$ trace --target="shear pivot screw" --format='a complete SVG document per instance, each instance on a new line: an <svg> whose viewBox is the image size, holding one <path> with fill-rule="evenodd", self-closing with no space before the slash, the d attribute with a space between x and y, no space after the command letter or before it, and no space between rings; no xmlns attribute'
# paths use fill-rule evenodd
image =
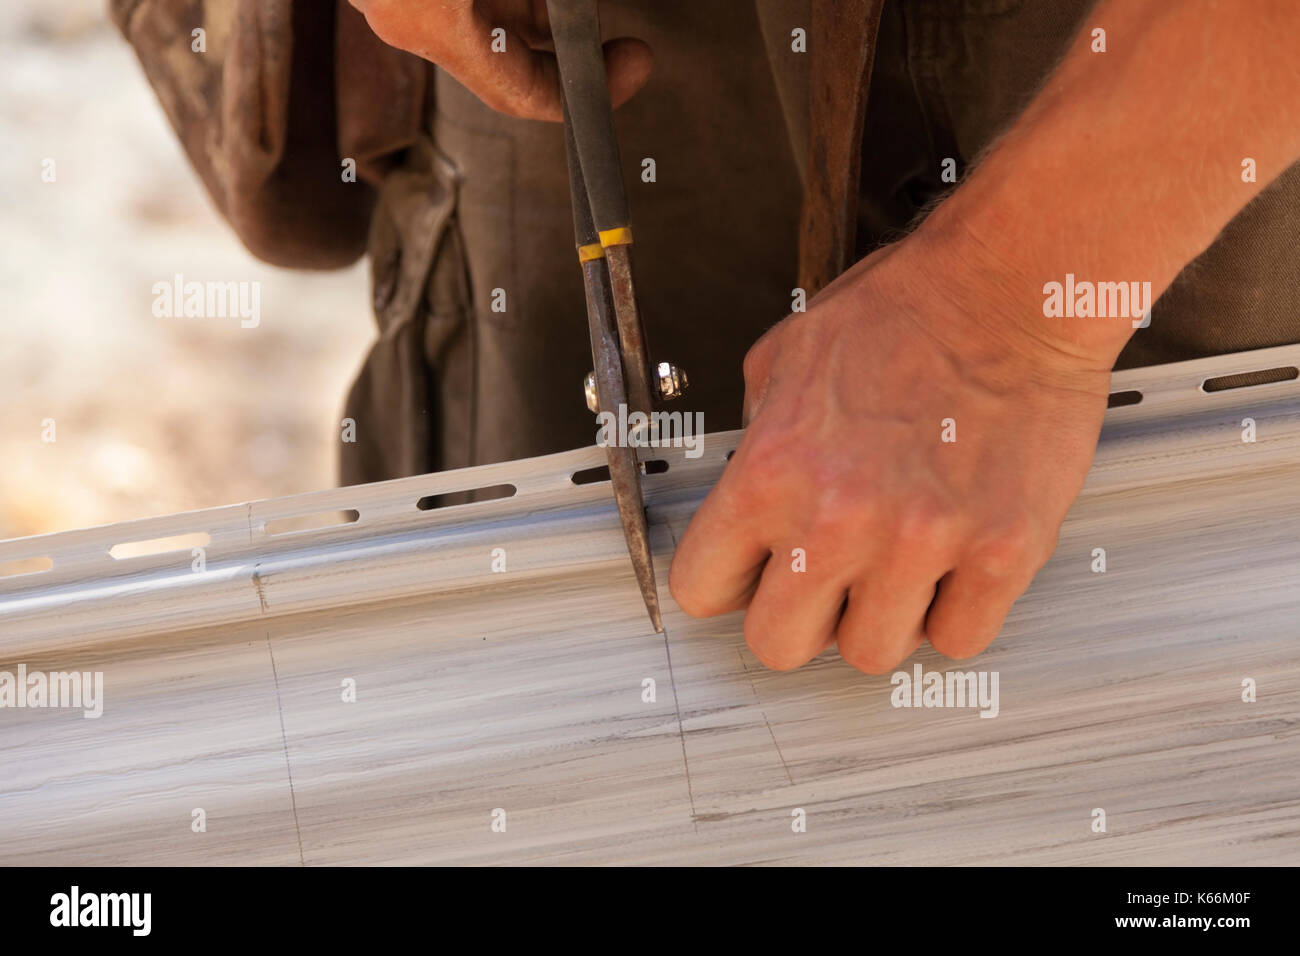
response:
<svg viewBox="0 0 1300 956"><path fill-rule="evenodd" d="M685 371L667 362L659 362L656 369L660 396L665 400L672 400L682 396L690 384Z"/></svg>
<svg viewBox="0 0 1300 956"><path fill-rule="evenodd" d="M656 367L657 385L660 397L668 402L682 396L689 386L689 380L685 371L667 362L660 362ZM599 402L594 371L590 371L585 377L583 385L587 406L592 413L599 412Z"/></svg>

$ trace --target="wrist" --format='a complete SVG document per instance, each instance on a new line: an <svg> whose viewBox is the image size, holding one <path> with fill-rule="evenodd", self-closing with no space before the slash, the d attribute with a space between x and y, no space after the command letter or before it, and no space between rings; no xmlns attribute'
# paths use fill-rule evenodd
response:
<svg viewBox="0 0 1300 956"><path fill-rule="evenodd" d="M958 203L958 194L938 208L906 241L913 245L909 255L967 315L958 317L976 331L1037 362L1084 370L1109 370L1150 307L1156 286L1136 276L1098 280L1083 267L1078 273L1069 267L1070 256L1055 249L1040 217L1027 221L999 210L985 217L972 203Z"/></svg>

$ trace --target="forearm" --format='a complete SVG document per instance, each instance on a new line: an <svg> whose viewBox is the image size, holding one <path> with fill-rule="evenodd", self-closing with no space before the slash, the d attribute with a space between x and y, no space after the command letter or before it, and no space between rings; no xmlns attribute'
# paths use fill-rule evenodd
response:
<svg viewBox="0 0 1300 956"><path fill-rule="evenodd" d="M1102 0L1063 61L1025 112L951 197L935 211L921 231L940 246L957 246L957 255L997 274L1011 302L1044 301L1043 285L1069 275L1096 282L1151 282L1151 296L1158 296L1258 191L1300 157L1300 61L1294 54L1300 27L1300 7L1291 0L1264 0L1250 5L1202 0ZM1134 329L1123 319L1064 320L1021 309L1006 319L1029 333L1102 362L1114 358ZM1092 52L1092 29L1105 28L1107 52ZM1243 181L1243 159L1256 163L1257 182Z"/></svg>

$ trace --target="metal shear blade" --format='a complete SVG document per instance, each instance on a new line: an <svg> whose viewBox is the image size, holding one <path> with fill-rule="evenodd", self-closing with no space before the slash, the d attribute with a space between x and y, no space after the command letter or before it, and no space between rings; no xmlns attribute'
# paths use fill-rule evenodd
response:
<svg viewBox="0 0 1300 956"><path fill-rule="evenodd" d="M651 374L645 335L636 303L630 260L631 230L605 72L595 0L547 0L561 79L565 132L578 254L583 273L598 409L618 415L620 406L649 414L654 410L655 380ZM614 443L605 446L611 481L631 560L649 617L656 631L663 631L636 448Z"/></svg>

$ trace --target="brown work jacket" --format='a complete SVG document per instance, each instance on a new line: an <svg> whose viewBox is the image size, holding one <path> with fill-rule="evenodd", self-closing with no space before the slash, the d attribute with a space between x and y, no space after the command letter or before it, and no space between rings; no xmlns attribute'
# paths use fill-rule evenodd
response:
<svg viewBox="0 0 1300 956"><path fill-rule="evenodd" d="M111 0L111 8L214 202L252 253L272 263L299 268L337 268L368 252L379 336L345 404L358 441L342 446L341 478L352 483L539 454L592 443L596 432L580 386L590 362L580 278L574 259L562 135L557 125L512 119L492 112L441 70L381 42L346 0ZM950 186L939 175L947 157L963 168L1024 106L1089 12L1090 0L758 0L702 4L695 0L611 0L601 6L606 34L645 37L657 56L652 80L616 116L637 239L637 280L653 358L673 360L692 376L689 404L713 431L738 426L743 353L762 332L789 312L796 286L811 295L860 256L894 237ZM1300 174L1293 168L1245 210L1158 302L1152 322L1127 348L1119 364L1139 365L1300 339L1300 286L1293 251L1300 243ZM203 29L204 51L195 52L195 29Z"/></svg>

